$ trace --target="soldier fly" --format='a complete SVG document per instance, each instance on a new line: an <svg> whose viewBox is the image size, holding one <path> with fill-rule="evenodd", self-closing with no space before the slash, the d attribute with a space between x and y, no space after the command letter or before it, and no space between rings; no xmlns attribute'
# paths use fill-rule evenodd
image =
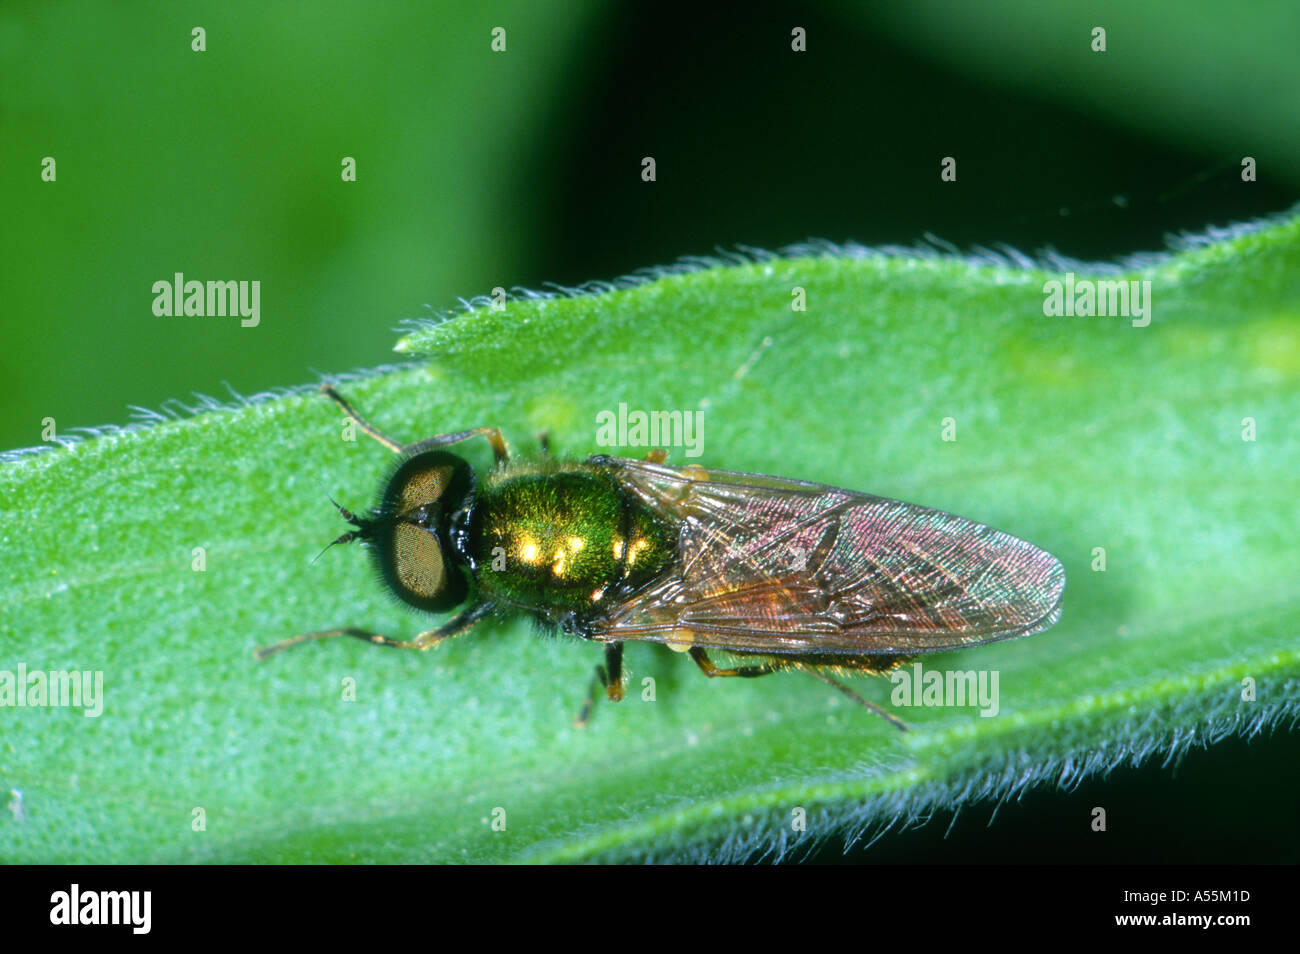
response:
<svg viewBox="0 0 1300 954"><path fill-rule="evenodd" d="M572 464L549 457L524 463L511 458L500 430L483 426L403 445L374 428L328 383L321 389L368 435L402 457L375 508L361 516L335 504L351 528L330 545L360 541L369 546L385 585L416 610L438 613L461 609L451 620L406 641L351 627L304 634L256 651L259 659L310 640L346 635L389 647L424 651L495 613L523 612L547 626L604 645L604 657L575 724L585 725L600 685L611 702L623 698L622 644L630 639L659 643L689 656L708 677L757 677L788 669L806 671L902 729L904 723L830 676L848 671L883 674L920 654L970 647L1044 631L1059 620L1066 575L1059 560L1021 539L945 512L823 485L770 476L665 464L666 452L653 450L644 461L597 455ZM470 464L444 449L480 435L490 443L496 463L481 487ZM710 657L715 650L738 658L735 668L719 668Z"/></svg>

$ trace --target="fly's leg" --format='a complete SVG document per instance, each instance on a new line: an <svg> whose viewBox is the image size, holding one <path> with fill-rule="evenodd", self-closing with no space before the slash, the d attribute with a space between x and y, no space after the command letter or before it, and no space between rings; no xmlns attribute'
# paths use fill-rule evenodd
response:
<svg viewBox="0 0 1300 954"><path fill-rule="evenodd" d="M419 634L412 640L398 640L365 630L351 627L298 635L274 644L257 649L253 655L260 661L292 647L313 641L340 636L347 636L364 640L373 644L395 648L426 651L444 640L464 632L490 613L494 607L492 603L484 602L467 610L440 627Z"/></svg>
<svg viewBox="0 0 1300 954"><path fill-rule="evenodd" d="M814 668L804 668L806 672L845 695L849 699L879 716L901 731L908 731L908 726L904 721L889 713L879 706L862 697L847 686Z"/></svg>
<svg viewBox="0 0 1300 954"><path fill-rule="evenodd" d="M394 452L406 456L462 442L476 436L484 436L491 445L496 463L501 464L509 459L509 453L500 430L496 428L480 427L449 434L438 435L410 444L403 444L387 436L372 425L356 411L346 399L331 385L327 383L322 385L321 391L339 405L346 415L366 434Z"/></svg>
<svg viewBox="0 0 1300 954"><path fill-rule="evenodd" d="M603 687L607 698L612 702L621 701L623 697L622 670L623 646L621 642L607 644L605 648L605 664L595 666L595 675L589 686L585 700L574 722L575 728L585 728L588 723L595 703L597 685Z"/></svg>
<svg viewBox="0 0 1300 954"><path fill-rule="evenodd" d="M667 450L663 449L652 449L646 455L644 460L651 463L661 464L666 461L668 454Z"/></svg>
<svg viewBox="0 0 1300 954"><path fill-rule="evenodd" d="M606 647L606 677L604 681L607 698L612 702L620 702L623 698L623 646L621 642L611 644Z"/></svg>
<svg viewBox="0 0 1300 954"><path fill-rule="evenodd" d="M769 665L761 665L719 670L711 661L704 650L698 647L691 647L689 653L704 674L710 677L739 677L754 678L778 671L780 667ZM882 718L901 731L907 731L907 724L836 680L815 668L808 666L798 666L804 671L840 692L856 703Z"/></svg>
<svg viewBox="0 0 1300 954"><path fill-rule="evenodd" d="M754 678L770 674L778 670L770 665L761 665L727 669L720 669L713 664L704 649L697 647L690 647L689 654L703 673L710 678L721 677L731 677Z"/></svg>

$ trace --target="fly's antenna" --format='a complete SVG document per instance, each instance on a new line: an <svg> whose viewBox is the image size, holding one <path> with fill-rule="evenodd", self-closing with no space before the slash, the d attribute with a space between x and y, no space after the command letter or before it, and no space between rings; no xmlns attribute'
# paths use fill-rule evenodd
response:
<svg viewBox="0 0 1300 954"><path fill-rule="evenodd" d="M327 497L346 521L354 525L356 529L347 531L328 544L310 561L313 566L327 550L336 545L349 543L355 540L363 540L368 539L374 522L357 517L327 494Z"/></svg>
<svg viewBox="0 0 1300 954"><path fill-rule="evenodd" d="M327 498L331 503L336 508L346 521L360 527L363 523L350 511L341 505L327 494Z"/></svg>
<svg viewBox="0 0 1300 954"><path fill-rule="evenodd" d="M325 546L312 560L310 564L314 565L327 550L336 545L349 543L356 539L360 539L360 535L355 531L348 531L336 539Z"/></svg>

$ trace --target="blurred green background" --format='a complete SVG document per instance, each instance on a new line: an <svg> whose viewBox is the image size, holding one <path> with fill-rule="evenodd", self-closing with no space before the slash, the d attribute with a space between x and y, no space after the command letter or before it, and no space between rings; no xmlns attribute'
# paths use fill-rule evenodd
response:
<svg viewBox="0 0 1300 954"><path fill-rule="evenodd" d="M1103 3L749 3L740 10L680 2L282 3L8 3L0 11L0 373L0 449L39 443L42 418L54 417L60 430L129 420L128 406L259 391L390 360L394 326L499 286L571 285L738 245L772 248L810 238L910 245L929 232L960 247L1006 245L1101 260L1164 247L1164 235L1282 212L1300 199L1300 6L1256 2L1249 11L1202 2ZM943 840L949 818L852 857L887 860L1297 860L1300 831L1294 796L1300 749L1295 733L1189 755L1181 775L1159 768L1120 771L1071 795L1040 793L984 828L992 805L968 810ZM261 280L261 325L243 329L236 318L156 318L151 285L180 271L190 278ZM1168 823L1108 840L1104 852L1061 833L1078 799L1159 807ZM1249 762L1252 778L1275 773L1285 797L1268 800L1229 784ZM939 181L942 157L957 157L958 181ZM1258 182L1241 182L1241 157L1257 159ZM342 158L356 158L357 182L341 181ZM791 51L792 28L807 30L807 52ZM655 157L658 181L641 181L644 156ZM57 160L57 182L40 179L45 156ZM505 28L506 51L492 51L492 28ZM205 29L206 51L192 51L192 28ZM1106 29L1106 52L1091 50L1096 26Z"/></svg>

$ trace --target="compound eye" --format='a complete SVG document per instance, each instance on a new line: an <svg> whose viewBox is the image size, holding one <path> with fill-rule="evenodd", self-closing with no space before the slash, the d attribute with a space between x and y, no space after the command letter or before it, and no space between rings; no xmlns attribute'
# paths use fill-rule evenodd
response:
<svg viewBox="0 0 1300 954"><path fill-rule="evenodd" d="M440 612L459 605L468 595L468 584L464 570L456 562L448 541L448 522L454 509L468 505L474 490L474 473L465 461L443 451L426 451L403 461L386 485L377 520L374 553L385 582L401 600L419 609Z"/></svg>
<svg viewBox="0 0 1300 954"><path fill-rule="evenodd" d="M427 505L440 501L456 473L456 463L441 459L425 462L421 456L408 462L395 476L390 486L391 504L394 514L399 517L412 513Z"/></svg>
<svg viewBox="0 0 1300 954"><path fill-rule="evenodd" d="M400 523L394 528L393 545L393 568L397 583L419 601L438 600L448 587L448 570L442 549L435 534L414 524Z"/></svg>

